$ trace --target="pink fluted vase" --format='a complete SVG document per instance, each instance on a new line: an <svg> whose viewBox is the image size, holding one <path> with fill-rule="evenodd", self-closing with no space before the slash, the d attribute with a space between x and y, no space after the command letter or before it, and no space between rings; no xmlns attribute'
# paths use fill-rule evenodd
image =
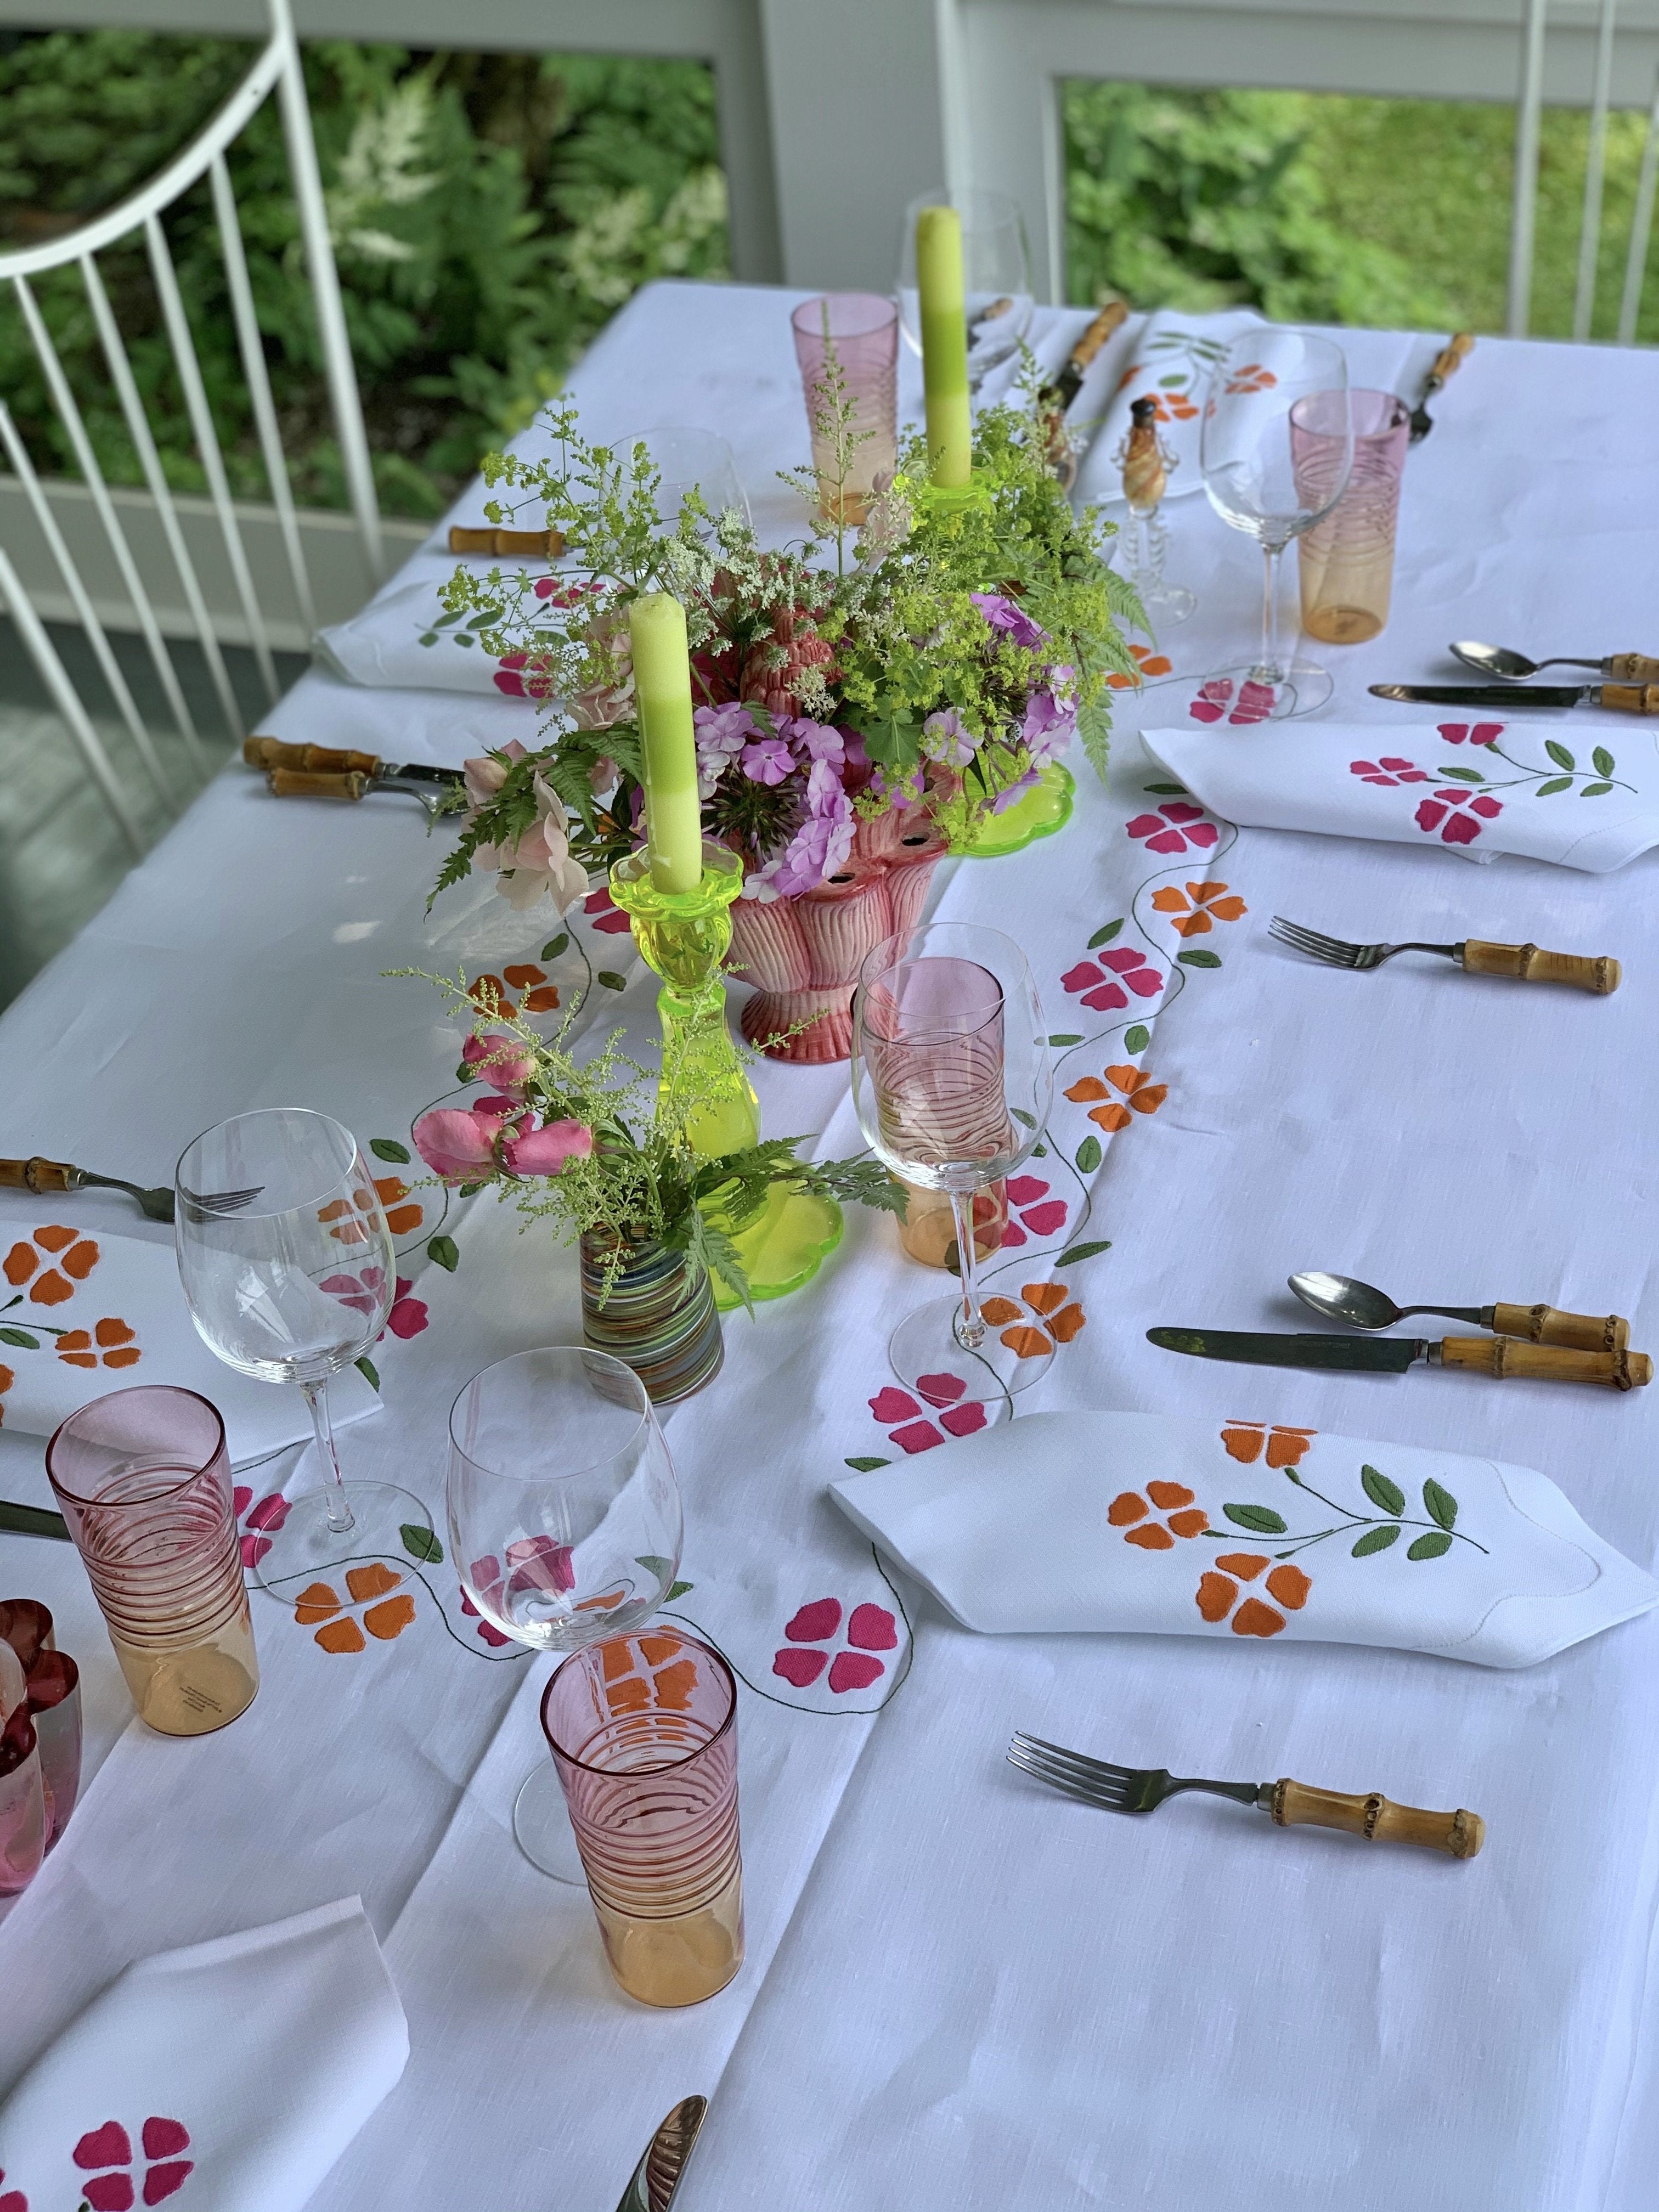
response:
<svg viewBox="0 0 1659 2212"><path fill-rule="evenodd" d="M770 1057L795 1064L820 1065L848 1059L852 1048L852 998L864 960L884 939L911 928L920 918L935 865L948 848L924 805L858 822L851 851L842 868L816 889L797 898L763 902L740 896L730 908L734 929L726 965L739 979L757 987L739 1016L744 1037Z"/></svg>

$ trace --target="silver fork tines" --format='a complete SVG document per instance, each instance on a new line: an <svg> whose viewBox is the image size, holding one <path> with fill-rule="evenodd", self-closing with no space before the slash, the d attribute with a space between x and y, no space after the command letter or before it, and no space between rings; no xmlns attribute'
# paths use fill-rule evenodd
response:
<svg viewBox="0 0 1659 2212"><path fill-rule="evenodd" d="M1007 1760L1019 1770L1064 1794L1100 1808L1130 1814L1151 1813L1176 1794L1194 1790L1220 1796L1249 1806L1267 1802L1257 1785L1175 1777L1166 1770L1134 1770L1090 1757L1017 1731L1006 1753Z"/></svg>
<svg viewBox="0 0 1659 2212"><path fill-rule="evenodd" d="M1456 944L1408 943L1359 945L1334 938L1275 915L1269 922L1269 937L1322 963L1359 970L1370 970L1401 951L1415 951L1455 958L1462 957Z"/></svg>

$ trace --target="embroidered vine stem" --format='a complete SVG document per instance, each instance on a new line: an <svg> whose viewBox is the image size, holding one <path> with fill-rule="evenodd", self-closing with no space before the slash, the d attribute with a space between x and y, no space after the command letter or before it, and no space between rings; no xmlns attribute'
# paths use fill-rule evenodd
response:
<svg viewBox="0 0 1659 2212"><path fill-rule="evenodd" d="M1283 1470L1288 1480L1344 1518L1325 1529L1296 1538L1290 1546L1272 1554L1277 1559L1285 1559L1322 1540L1364 1527L1411 1528L1444 1536L1451 1542L1464 1541L1486 1556L1489 1549L1456 1528L1449 1528L1440 1521L1410 1516L1401 1512L1368 1516L1352 1511L1315 1489L1292 1468ZM1237 1542L1240 1539L1234 1530L1208 1528L1201 1533L1218 1541ZM1258 1535L1274 1532L1247 1530Z"/></svg>

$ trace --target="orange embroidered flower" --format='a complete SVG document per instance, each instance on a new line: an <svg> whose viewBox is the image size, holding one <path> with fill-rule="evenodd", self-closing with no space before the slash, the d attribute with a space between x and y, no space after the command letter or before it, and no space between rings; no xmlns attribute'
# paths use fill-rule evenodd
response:
<svg viewBox="0 0 1659 2212"><path fill-rule="evenodd" d="M1088 1117L1110 1133L1128 1127L1131 1109L1146 1116L1155 1113L1168 1097L1168 1085L1154 1085L1148 1073L1125 1063L1107 1067L1103 1079L1086 1076L1066 1089L1064 1095L1076 1103L1098 1100L1109 1102L1092 1107ZM1127 1105L1111 1099L1109 1085L1121 1093Z"/></svg>
<svg viewBox="0 0 1659 2212"><path fill-rule="evenodd" d="M1147 1484L1146 1498L1137 1492L1121 1492L1108 1508L1109 1524L1125 1529L1124 1540L1144 1550L1172 1550L1176 1538L1194 1539L1208 1528L1207 1516L1196 1504L1194 1492L1182 1485L1156 1480Z"/></svg>
<svg viewBox="0 0 1659 2212"><path fill-rule="evenodd" d="M1274 373L1260 364L1249 364L1242 367L1226 386L1226 392L1231 395L1256 393L1275 386L1278 380Z"/></svg>
<svg viewBox="0 0 1659 2212"><path fill-rule="evenodd" d="M982 1301L981 1310L986 1321L1000 1330L1000 1341L1020 1358L1042 1357L1053 1352L1058 1345L1070 1342L1085 1326L1086 1318L1079 1304L1069 1301L1066 1285L1053 1281L1022 1285L1022 1295L1036 1322L1010 1298L995 1295Z"/></svg>
<svg viewBox="0 0 1659 2212"><path fill-rule="evenodd" d="M1173 663L1167 656L1155 653L1152 647L1134 643L1128 648L1138 666L1138 677L1132 677L1115 671L1107 678L1109 687L1121 690L1135 687L1139 678L1161 677L1173 672Z"/></svg>
<svg viewBox="0 0 1659 2212"><path fill-rule="evenodd" d="M100 1366L118 1369L137 1364L142 1356L133 1328L124 1321L114 1317L100 1318L90 1334L83 1328L61 1333L55 1346L58 1358L66 1364L93 1370Z"/></svg>
<svg viewBox="0 0 1659 2212"><path fill-rule="evenodd" d="M353 1188L349 1197L333 1200L318 1210L319 1221L331 1225L329 1233L335 1240L348 1246L368 1243L373 1233L370 1225L380 1187L378 1183L373 1190L359 1187Z"/></svg>
<svg viewBox="0 0 1659 2212"><path fill-rule="evenodd" d="M477 976L470 987L469 994L482 1017L488 1019L552 1011L561 1005L558 988L550 983L544 969L533 963L517 963L505 967L500 975L487 972ZM521 1003L512 995L516 991L523 994Z"/></svg>
<svg viewBox="0 0 1659 2212"><path fill-rule="evenodd" d="M388 1229L394 1237L403 1236L418 1228L423 1220L424 1208L419 1201L411 1200L408 1186L395 1176L374 1179L374 1189L385 1208Z"/></svg>
<svg viewBox="0 0 1659 2212"><path fill-rule="evenodd" d="M343 1575L349 1595L344 1601L330 1583L317 1581L302 1590L295 1601L295 1622L314 1628L314 1641L330 1654L360 1653L367 1648L363 1630L379 1640L392 1641L410 1626L416 1616L413 1596L399 1588L404 1577L380 1561L349 1567Z"/></svg>
<svg viewBox="0 0 1659 2212"><path fill-rule="evenodd" d="M1317 1431L1275 1425L1270 1429L1262 1422L1230 1420L1224 1425L1220 1435L1228 1455L1243 1464L1253 1464L1261 1455L1264 1441L1267 1447L1267 1465L1276 1469L1297 1465Z"/></svg>
<svg viewBox="0 0 1659 2212"><path fill-rule="evenodd" d="M606 1703L612 1716L655 1709L670 1711L687 1711L696 1680L696 1662L685 1655L685 1639L672 1632L663 1631L609 1641L599 1646Z"/></svg>
<svg viewBox="0 0 1659 2212"><path fill-rule="evenodd" d="M1172 926L1182 937L1193 937L1210 933L1214 921L1234 921L1248 911L1244 901L1236 895L1223 896L1229 890L1225 882L1209 881L1188 883L1183 890L1171 886L1154 891L1151 902L1155 910L1175 916Z"/></svg>
<svg viewBox="0 0 1659 2212"><path fill-rule="evenodd" d="M1214 1569L1201 1574L1194 1600L1203 1619L1212 1626L1228 1620L1233 1633L1265 1638L1278 1634L1286 1626L1285 1612L1299 1611L1306 1601L1312 1579L1296 1565L1283 1563L1270 1568L1264 1588L1275 1602L1273 1606L1253 1595L1242 1598L1241 1584L1253 1583L1270 1565L1267 1555L1247 1553L1230 1553L1218 1556Z"/></svg>
<svg viewBox="0 0 1659 2212"><path fill-rule="evenodd" d="M70 1226L50 1224L33 1231L32 1241L14 1243L0 1267L7 1282L17 1290L28 1284L30 1303L44 1305L62 1304L73 1297L75 1285L86 1279L99 1261L100 1247Z"/></svg>
<svg viewBox="0 0 1659 2212"><path fill-rule="evenodd" d="M13 1386L15 1377L14 1370L0 1364L0 1399ZM4 1407L0 1404L0 1425L3 1425Z"/></svg>

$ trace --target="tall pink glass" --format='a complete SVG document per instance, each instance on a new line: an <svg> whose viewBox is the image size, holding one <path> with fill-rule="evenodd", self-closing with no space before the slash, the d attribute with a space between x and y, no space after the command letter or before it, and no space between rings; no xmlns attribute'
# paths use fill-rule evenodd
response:
<svg viewBox="0 0 1659 2212"><path fill-rule="evenodd" d="M44 1791L46 1832L46 1849L50 1851L67 1822L77 1797L82 1751L82 1716L78 1668L73 1659L56 1649L52 1614L42 1602L29 1599L0 1600L0 1643L7 1644L21 1665L30 1719L35 1731Z"/></svg>
<svg viewBox="0 0 1659 2212"><path fill-rule="evenodd" d="M10 1646L0 1641L0 1897L16 1894L27 1886L40 1866L46 1845L47 1821L41 1765L26 1690L22 1663Z"/></svg>
<svg viewBox="0 0 1659 2212"><path fill-rule="evenodd" d="M823 295L803 303L792 314L792 330L803 384L821 519L832 526L854 527L865 521L878 476L894 471L896 456L896 374L898 310L893 300L860 292ZM832 416L837 370L845 398L853 402L851 447L838 445Z"/></svg>
<svg viewBox="0 0 1659 2212"><path fill-rule="evenodd" d="M1398 511L1409 435L1409 411L1404 400L1391 393L1356 388L1346 394L1316 392L1296 401L1289 416L1292 462L1297 491L1304 505L1316 506L1330 483L1339 482L1347 443L1344 416L1352 416L1352 468L1337 503L1297 540L1303 628L1324 643L1354 644L1372 639L1384 629L1389 611Z"/></svg>
<svg viewBox="0 0 1659 2212"><path fill-rule="evenodd" d="M566 1800L609 1963L622 1989L646 2003L664 2007L687 2005L711 1996L736 1975L744 1956L735 1682L725 1659L702 1642L665 1626L605 1639L570 1656L550 1678L540 1713Z"/></svg>
<svg viewBox="0 0 1659 2212"><path fill-rule="evenodd" d="M82 1407L59 1426L46 1448L48 1478L81 1554L140 1717L161 1733L191 1736L226 1726L247 1708L258 1687L258 1669L234 1518L232 1480L222 1418L208 1401L180 1387L149 1386L116 1391Z"/></svg>

